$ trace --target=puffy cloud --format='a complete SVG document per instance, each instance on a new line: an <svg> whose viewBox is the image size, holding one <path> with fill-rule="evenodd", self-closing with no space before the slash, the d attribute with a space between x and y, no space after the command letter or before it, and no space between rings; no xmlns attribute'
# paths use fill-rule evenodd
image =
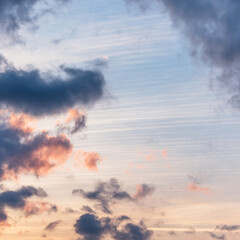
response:
<svg viewBox="0 0 240 240"><path fill-rule="evenodd" d="M0 107L9 107L28 114L36 116L41 116L59 113L66 111L74 106L91 104L101 98L104 92L105 81L103 75L97 71L86 71L76 68L70 68L62 66L60 69L66 77L54 77L50 75L46 75L42 77L38 69L26 70L18 70L14 68L10 68L0 73ZM75 128L72 132L79 130L79 121L76 120Z"/></svg>
<svg viewBox="0 0 240 240"><path fill-rule="evenodd" d="M118 221L114 218L104 217L100 218L96 215L87 213L81 216L76 222L74 226L76 232L80 235L82 240L100 240L105 238L105 236L110 236L116 240L151 240L152 232L147 229L143 222L136 224L129 222L119 228L119 225L124 221L130 218L126 217Z"/></svg>
<svg viewBox="0 0 240 240"><path fill-rule="evenodd" d="M62 135L56 136L50 136L46 133L43 133L33 136L26 135L28 136L23 135L23 132L10 128L4 126L0 126L0 179L16 178L18 174L27 173L32 173L38 176L47 174L51 170L55 167L59 165L64 163L67 159L72 150L72 146L70 142L66 136Z"/></svg>
<svg viewBox="0 0 240 240"><path fill-rule="evenodd" d="M47 196L46 192L43 189L39 188L35 188L31 186L26 186L28 187L23 187L18 190L14 191L5 191L0 193L0 221L6 221L8 217L5 211L5 208L8 207L14 209L20 209L24 211L24 209L27 203L27 199L32 198L30 197L36 196L42 198Z"/></svg>
<svg viewBox="0 0 240 240"><path fill-rule="evenodd" d="M77 163L75 166L82 166L87 168L88 170L93 171L98 171L98 165L102 160L101 155L95 152L91 152L77 151L75 155L75 159Z"/></svg>

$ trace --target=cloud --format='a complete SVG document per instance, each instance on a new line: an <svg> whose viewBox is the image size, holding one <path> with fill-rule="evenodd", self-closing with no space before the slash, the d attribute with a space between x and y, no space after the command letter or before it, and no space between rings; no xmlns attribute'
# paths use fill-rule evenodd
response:
<svg viewBox="0 0 240 240"><path fill-rule="evenodd" d="M152 194L153 194L153 193L155 189L153 186L150 186L146 184L137 184L137 190L133 197L133 198L138 200L141 199L142 199Z"/></svg>
<svg viewBox="0 0 240 240"><path fill-rule="evenodd" d="M100 218L96 215L87 213L81 216L76 222L74 226L76 232L80 235L82 240L100 240L105 238L105 236L110 236L116 240L150 240L152 235L152 231L149 231L143 223L142 221L138 224L134 224L130 222L127 223L123 226L121 226L121 229L118 228L121 222L121 221L117 222L115 218L104 217Z"/></svg>
<svg viewBox="0 0 240 240"><path fill-rule="evenodd" d="M35 135L24 132L21 128L17 129L12 127L8 125L0 124L0 179L17 178L18 174L34 173L37 176L45 175L55 167L60 165L64 163L68 158L72 151L72 146L66 135L49 136L46 131Z"/></svg>
<svg viewBox="0 0 240 240"><path fill-rule="evenodd" d="M133 200L131 196L125 191L122 191L120 185L116 179L112 179L108 182L98 182L96 186L94 191L86 192L82 189L76 189L71 192L75 195L78 195L83 197L83 198L97 202L96 207L96 208L101 209L104 213L111 214L112 214L112 210L110 208L110 204L118 200L128 200L132 201Z"/></svg>
<svg viewBox="0 0 240 240"><path fill-rule="evenodd" d="M17 33L21 26L35 24L37 19L41 14L36 12L35 6L39 3L45 3L44 0L1 0L0 3L0 32L1 32L19 40ZM64 3L68 2L68 0L53 0L50 2L56 3L60 5ZM43 12L49 11L54 9L50 9L47 7Z"/></svg>
<svg viewBox="0 0 240 240"><path fill-rule="evenodd" d="M58 207L57 206L46 201L26 201L26 203L24 207L23 211L26 217L33 216L31 215L36 215L40 214L44 212L53 213L51 212L56 212L58 211Z"/></svg>
<svg viewBox="0 0 240 240"><path fill-rule="evenodd" d="M206 194L208 194L212 192L208 187L202 187L194 183L189 183L188 188L187 186L188 191L195 192L202 192Z"/></svg>
<svg viewBox="0 0 240 240"><path fill-rule="evenodd" d="M74 134L86 127L86 116L85 112L80 112L79 110L75 109L69 109L68 112L68 116L65 120L64 123L57 123L58 132L68 131L67 132L67 133L72 134Z"/></svg>
<svg viewBox="0 0 240 240"><path fill-rule="evenodd" d="M77 164L74 165L76 166L80 166L82 165L88 169L88 170L93 171L98 171L98 165L102 160L101 155L95 152L91 152L77 151L75 157L76 162L77 160Z"/></svg>
<svg viewBox="0 0 240 240"><path fill-rule="evenodd" d="M217 224L216 229L230 231L239 230L240 229L240 225L229 225L221 224L223 225L218 225Z"/></svg>
<svg viewBox="0 0 240 240"><path fill-rule="evenodd" d="M116 202L121 200L134 201L144 198L149 195L153 193L154 189L153 187L146 184L142 184L137 186L137 191L133 196L133 197L127 192L122 190L120 185L117 179L111 179L107 182L98 182L96 186L94 191L87 192L82 189L76 189L71 192L75 195L81 196L86 199L91 200L96 202L96 203L95 207L108 214L112 214L112 211L110 205Z"/></svg>
<svg viewBox="0 0 240 240"><path fill-rule="evenodd" d="M43 116L53 114L61 113L75 106L92 104L103 96L105 83L103 75L97 71L85 71L78 68L69 68L61 65L60 70L65 77L61 76L55 77L48 74L42 77L38 69L26 70L18 70L14 68L10 68L0 73L0 107L9 107L21 112L35 116ZM72 131L77 131L79 128L79 121L76 122L76 128Z"/></svg>
<svg viewBox="0 0 240 240"><path fill-rule="evenodd" d="M104 56L104 57L97 58L91 61L86 62L87 64L93 67L98 69L101 68L99 69L103 68L108 67L109 56L108 58L108 56Z"/></svg>
<svg viewBox="0 0 240 240"><path fill-rule="evenodd" d="M23 187L18 190L14 191L9 191L1 192L0 195L0 221L6 221L8 217L5 211L5 208L8 207L14 209L19 209L23 210L27 203L27 199L32 197L35 196L42 198L46 197L47 195L45 191L41 188L35 188L31 186L26 186L28 187Z"/></svg>
<svg viewBox="0 0 240 240"><path fill-rule="evenodd" d="M224 0L220 1L214 0L206 0L202 1L196 0L144 0L124 0L127 2L135 3L139 6L145 9L151 4L162 4L169 14L176 28L178 28L185 35L192 45L192 54L195 55L200 56L204 63L217 72L216 78L218 85L228 92L230 96L229 102L235 107L240 108L240 27L238 23L238 19L240 12L240 2L236 0Z"/></svg>
<svg viewBox="0 0 240 240"><path fill-rule="evenodd" d="M209 232L209 235L214 239L221 240L225 240L226 239L225 234L219 235L217 235L211 232Z"/></svg>
<svg viewBox="0 0 240 240"><path fill-rule="evenodd" d="M51 231L55 230L56 227L61 223L63 222L60 220L56 221L55 221L48 224L44 229L46 231Z"/></svg>
<svg viewBox="0 0 240 240"><path fill-rule="evenodd" d="M88 206L84 206L83 205L82 210L89 213L94 213L95 215L95 211L90 207Z"/></svg>

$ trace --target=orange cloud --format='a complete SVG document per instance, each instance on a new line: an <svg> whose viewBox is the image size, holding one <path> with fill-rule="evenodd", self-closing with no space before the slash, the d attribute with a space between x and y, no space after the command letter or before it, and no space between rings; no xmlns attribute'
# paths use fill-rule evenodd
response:
<svg viewBox="0 0 240 240"><path fill-rule="evenodd" d="M155 189L154 187L146 184L137 184L137 188L136 192L133 196L134 199L139 200L144 198L152 194L153 194L153 193Z"/></svg>
<svg viewBox="0 0 240 240"><path fill-rule="evenodd" d="M57 207L54 205L46 201L43 202L39 201L26 201L26 203L23 210L25 215L25 216L29 216L43 213L44 212L55 212L57 211Z"/></svg>
<svg viewBox="0 0 240 240"><path fill-rule="evenodd" d="M16 114L13 112L12 111L9 117L9 125L14 129L21 130L23 133L28 134L32 133L34 130L36 123L36 119L33 117L29 115L23 113L19 114Z"/></svg>
<svg viewBox="0 0 240 240"><path fill-rule="evenodd" d="M97 166L102 160L101 156L98 153L94 152L87 152L77 151L75 157L75 158L78 162L77 166L78 165L83 163L84 167L88 168L91 171L98 171L98 166Z"/></svg>
<svg viewBox="0 0 240 240"><path fill-rule="evenodd" d="M211 190L210 189L206 187L202 187L194 183L189 183L188 187L187 188L189 191L194 192L202 192L206 194L212 193L211 192Z"/></svg>
<svg viewBox="0 0 240 240"><path fill-rule="evenodd" d="M64 135L60 135L56 137L50 136L44 133L31 139L27 139L21 146L20 150L9 157L2 167L3 172L2 179L8 179L17 178L17 174L33 173L37 176L47 175L53 168L62 164L67 160L70 155L72 151L72 146L68 138Z"/></svg>

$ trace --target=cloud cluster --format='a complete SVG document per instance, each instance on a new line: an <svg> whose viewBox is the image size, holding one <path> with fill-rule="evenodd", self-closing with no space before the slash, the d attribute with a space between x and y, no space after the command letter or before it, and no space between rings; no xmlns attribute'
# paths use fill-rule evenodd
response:
<svg viewBox="0 0 240 240"><path fill-rule="evenodd" d="M122 190L120 185L117 179L110 179L110 181L106 182L98 182L96 186L94 191L91 191L87 192L82 189L76 189L71 192L75 195L81 196L86 199L96 202L96 208L99 209L105 213L110 214L112 214L112 211L110 205L115 202L120 200L135 201L140 199L146 197L154 192L154 188L153 187L146 184L138 185L137 191L133 196L133 197L127 192Z"/></svg>
<svg viewBox="0 0 240 240"><path fill-rule="evenodd" d="M74 226L76 232L81 236L80 240L93 240L91 239L98 240L105 239L105 236L110 236L116 240L147 240L151 239L152 232L147 229L143 222L136 224L129 222L125 224L119 228L120 224L125 221L130 219L125 217L114 218L104 217L100 218L93 214L86 213L79 218L76 222Z"/></svg>
<svg viewBox="0 0 240 240"><path fill-rule="evenodd" d="M43 189L39 188L35 188L31 186L26 186L28 187L23 187L16 191L5 191L0 193L0 222L5 222L7 219L7 215L5 209L6 207L14 209L19 209L24 210L25 207L27 203L27 199L28 199L34 196L42 198L47 196L46 192Z"/></svg>
<svg viewBox="0 0 240 240"><path fill-rule="evenodd" d="M197 0L135 0L124 0L129 3L135 3L142 8L146 9L152 4L162 4L169 14L174 24L189 40L191 42L193 55L201 56L204 62L218 72L216 77L218 84L230 93L230 101L234 107L240 108L240 27L238 23L238 20L240 12L240 2L236 0L224 0L220 1L214 0L205 0L201 1Z"/></svg>

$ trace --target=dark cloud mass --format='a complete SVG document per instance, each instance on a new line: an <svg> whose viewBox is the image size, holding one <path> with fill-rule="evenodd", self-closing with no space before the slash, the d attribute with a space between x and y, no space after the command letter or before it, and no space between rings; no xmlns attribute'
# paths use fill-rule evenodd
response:
<svg viewBox="0 0 240 240"><path fill-rule="evenodd" d="M112 214L112 211L110 207L110 204L117 200L133 200L131 196L126 192L121 190L121 186L120 185L116 179L112 179L108 182L99 182L96 186L94 191L86 192L83 189L79 189L73 190L73 194L82 196L83 198L97 202L96 207L101 210L105 213Z"/></svg>
<svg viewBox="0 0 240 240"><path fill-rule="evenodd" d="M28 187L23 187L16 191L9 191L1 192L0 195L0 221L6 221L7 219L7 215L5 211L5 208L8 207L14 209L21 209L23 210L27 202L26 201L27 199L32 197L35 196L42 198L47 196L46 192L43 189L39 188L38 189L30 186L26 186Z"/></svg>
<svg viewBox="0 0 240 240"><path fill-rule="evenodd" d="M146 184L141 184L137 185L137 189L136 193L132 196L127 192L122 190L120 185L117 179L111 179L107 182L100 182L95 186L95 190L87 192L82 189L77 189L73 190L72 194L81 196L86 199L91 200L96 202L96 208L101 209L104 213L111 214L112 214L112 211L110 205L115 202L118 201L122 200L135 201L146 197L150 195L154 192L154 187Z"/></svg>
<svg viewBox="0 0 240 240"><path fill-rule="evenodd" d="M230 95L230 103L235 107L240 108L240 26L238 23L240 12L240 1L236 0L224 0L220 1L216 0L164 0L124 0L129 3L136 3L141 7L147 8L150 4L159 3L164 6L170 15L176 27L180 29L188 38L192 44L193 54L200 55L204 62L218 72L216 79L217 79L218 86L223 87Z"/></svg>
<svg viewBox="0 0 240 240"><path fill-rule="evenodd" d="M28 71L12 69L12 68L0 73L0 106L5 106L14 108L16 110L25 112L32 115L39 116L60 113L79 104L81 105L92 104L102 96L104 91L105 81L103 76L100 72L90 71L86 71L76 68L61 67L62 72L66 75L66 78L49 76L43 78L38 70L36 69Z"/></svg>
<svg viewBox="0 0 240 240"><path fill-rule="evenodd" d="M152 231L149 231L143 223L142 221L138 224L134 224L130 222L127 223L119 229L119 226L122 221L129 220L129 218L125 216L121 222L121 216L117 222L115 218L104 217L100 218L96 215L87 213L81 216L76 222L74 226L76 232L82 237L81 240L100 240L105 238L105 236L110 236L116 240L150 240L152 235Z"/></svg>

